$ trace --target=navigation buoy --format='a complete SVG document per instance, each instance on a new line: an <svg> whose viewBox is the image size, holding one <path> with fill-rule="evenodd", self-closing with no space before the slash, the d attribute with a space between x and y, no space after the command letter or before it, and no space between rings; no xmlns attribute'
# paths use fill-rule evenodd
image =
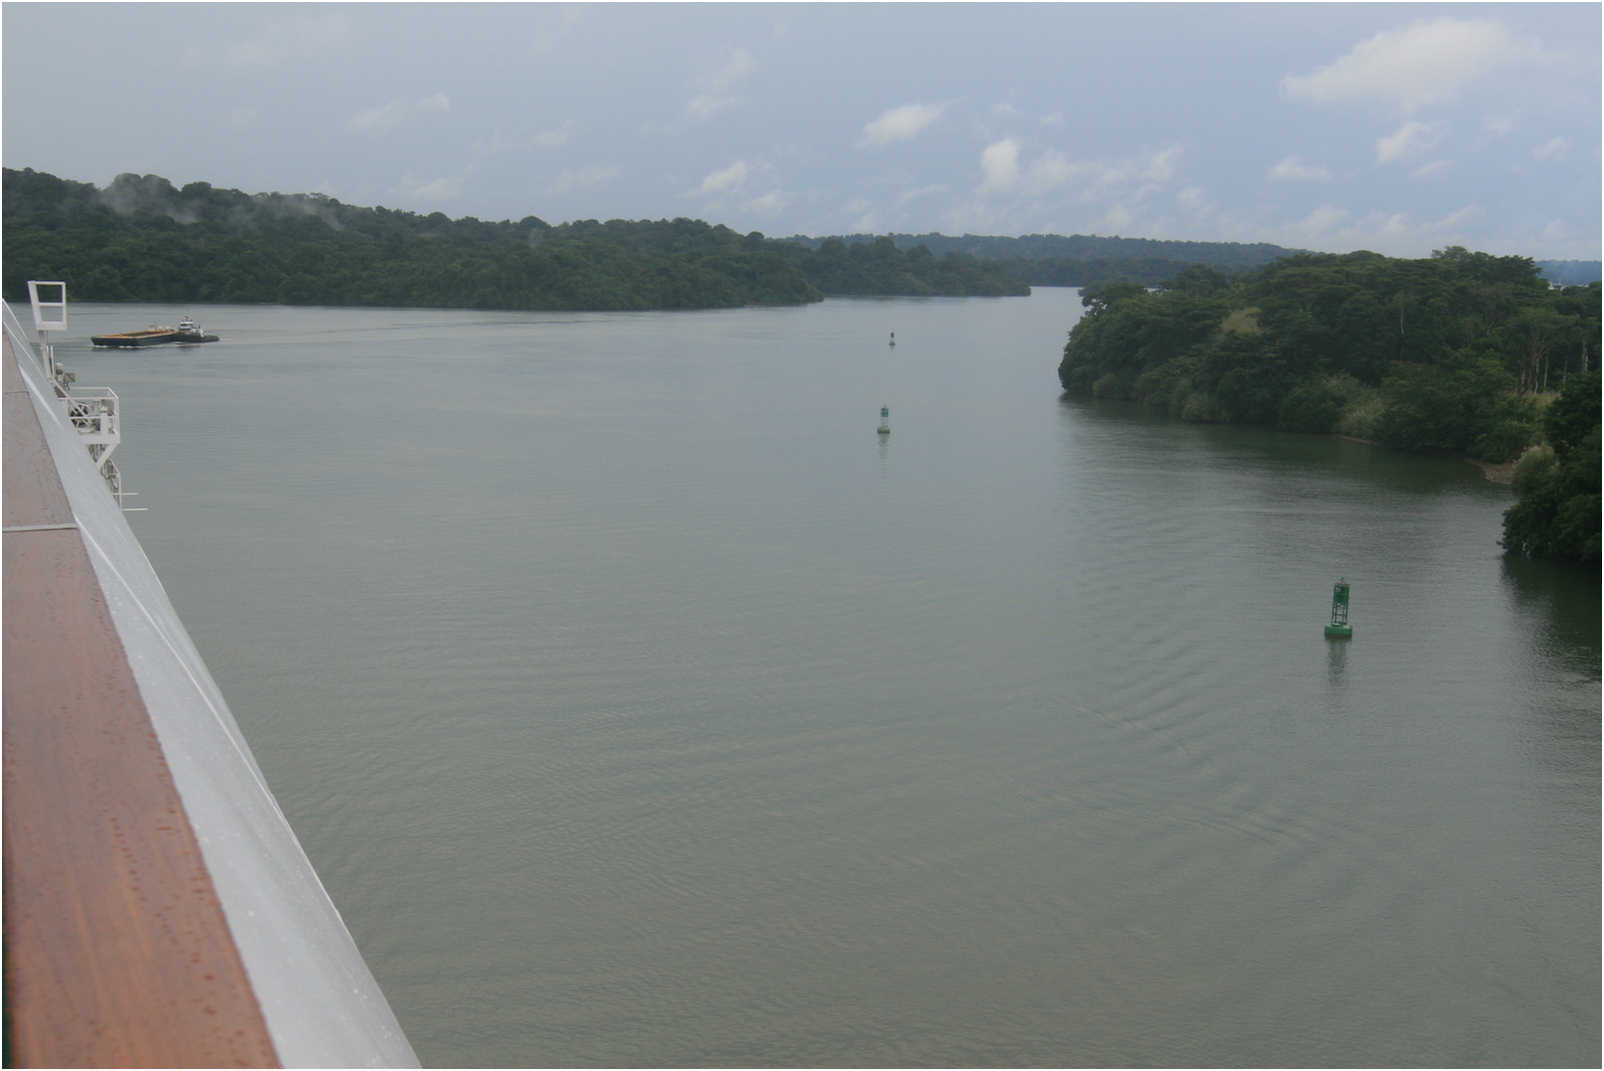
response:
<svg viewBox="0 0 1604 1071"><path fill-rule="evenodd" d="M893 330L890 334L889 346L894 347L896 344L895 336L895 332Z"/></svg>
<svg viewBox="0 0 1604 1071"><path fill-rule="evenodd" d="M890 435L889 412L888 406L882 406L880 412L880 421L876 432L880 435Z"/></svg>
<svg viewBox="0 0 1604 1071"><path fill-rule="evenodd" d="M1349 618L1349 605L1350 591L1348 583L1342 577L1333 586L1330 622L1325 626L1324 635L1329 638L1352 638L1353 631Z"/></svg>

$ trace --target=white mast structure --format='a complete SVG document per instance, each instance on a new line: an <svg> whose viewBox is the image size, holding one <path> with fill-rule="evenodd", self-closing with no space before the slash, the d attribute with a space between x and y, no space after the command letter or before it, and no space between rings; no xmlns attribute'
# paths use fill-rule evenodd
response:
<svg viewBox="0 0 1604 1071"><path fill-rule="evenodd" d="M98 469L121 507L124 497L118 469L111 456L120 443L120 417L117 394L108 388L74 388L75 375L56 364L50 337L67 329L66 285L64 281L30 281L28 287L36 338L46 373L57 396L65 401L70 422L79 433Z"/></svg>

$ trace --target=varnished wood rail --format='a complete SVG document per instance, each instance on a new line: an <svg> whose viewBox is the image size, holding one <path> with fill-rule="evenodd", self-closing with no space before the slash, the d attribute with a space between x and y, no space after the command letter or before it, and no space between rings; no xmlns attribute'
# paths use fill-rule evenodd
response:
<svg viewBox="0 0 1604 1071"><path fill-rule="evenodd" d="M116 629L8 339L4 341L3 543L3 867L4 1004L8 1066L277 1066L278 1056Z"/></svg>

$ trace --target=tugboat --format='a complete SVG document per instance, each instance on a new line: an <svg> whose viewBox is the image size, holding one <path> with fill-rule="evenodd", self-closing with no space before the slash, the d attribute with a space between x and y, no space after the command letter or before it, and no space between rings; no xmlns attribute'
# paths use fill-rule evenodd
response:
<svg viewBox="0 0 1604 1071"><path fill-rule="evenodd" d="M218 341L220 336L206 333L187 315L175 326L153 325L146 329L91 337L91 343L98 347L121 348L140 348L169 343L200 343Z"/></svg>
<svg viewBox="0 0 1604 1071"><path fill-rule="evenodd" d="M206 333L187 315L179 321L176 330L178 337L173 340L182 343L201 343L218 341L220 336Z"/></svg>

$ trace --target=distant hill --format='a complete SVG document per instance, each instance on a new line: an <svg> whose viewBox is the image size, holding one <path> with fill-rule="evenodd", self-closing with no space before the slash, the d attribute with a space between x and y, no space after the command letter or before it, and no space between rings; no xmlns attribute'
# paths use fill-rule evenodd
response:
<svg viewBox="0 0 1604 1071"><path fill-rule="evenodd" d="M246 193L195 181L178 189L162 176L121 174L103 189L27 169L4 169L0 231L5 253L1 286L7 298L23 299L28 279L63 279L80 300L564 310L680 309L799 304L834 295L928 295L991 296L1028 293L1028 288L993 264L957 252L935 258L927 250L903 251L888 239L866 244L825 243L817 250L692 219L549 223L534 216L499 222L353 206L316 194Z"/></svg>
<svg viewBox="0 0 1604 1071"><path fill-rule="evenodd" d="M966 234L958 237L929 233L890 235L899 249L911 249L922 245L936 255L958 253L994 262L1013 279L1032 285L1061 286L1088 286L1115 281L1138 282L1151 287L1167 283L1189 268L1200 265L1235 277L1301 251L1264 243L1197 242L1077 235L1032 234L1016 237ZM814 248L827 239L792 236L790 240ZM838 237L848 244L871 241L875 236L856 234Z"/></svg>
<svg viewBox="0 0 1604 1071"><path fill-rule="evenodd" d="M1539 260L1535 262L1540 274L1551 283L1562 286L1587 285L1594 282L1604 281L1604 262L1596 260Z"/></svg>

